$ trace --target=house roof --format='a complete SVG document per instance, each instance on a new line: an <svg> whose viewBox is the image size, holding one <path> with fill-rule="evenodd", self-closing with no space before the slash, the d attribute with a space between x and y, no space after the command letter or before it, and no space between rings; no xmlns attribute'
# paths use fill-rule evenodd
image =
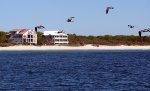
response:
<svg viewBox="0 0 150 91"><path fill-rule="evenodd" d="M54 30L52 31L44 31L43 35L65 35L66 36L68 34L62 33L64 32L58 33L60 30Z"/></svg>
<svg viewBox="0 0 150 91"><path fill-rule="evenodd" d="M27 32L29 30L25 29L22 29L21 32L20 30L18 34L23 34Z"/></svg>
<svg viewBox="0 0 150 91"><path fill-rule="evenodd" d="M14 29L10 31L10 33L23 34L32 29Z"/></svg>

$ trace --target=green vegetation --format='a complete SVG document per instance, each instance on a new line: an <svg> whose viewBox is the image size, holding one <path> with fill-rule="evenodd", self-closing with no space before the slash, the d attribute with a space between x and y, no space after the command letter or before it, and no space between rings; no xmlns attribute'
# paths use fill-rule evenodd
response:
<svg viewBox="0 0 150 91"><path fill-rule="evenodd" d="M150 45L150 38L149 36L145 36L141 37L132 35L128 36L122 35L111 36L113 35L96 36L91 36L93 35L87 36L78 36L75 34L69 34L69 44L72 45L79 45L92 44L96 46L99 45L109 45L113 46L118 45Z"/></svg>
<svg viewBox="0 0 150 91"><path fill-rule="evenodd" d="M6 33L2 31L0 31L0 43L4 43L6 39L5 35Z"/></svg>
<svg viewBox="0 0 150 91"><path fill-rule="evenodd" d="M37 32L37 45L42 45L42 34L44 33L40 32Z"/></svg>
<svg viewBox="0 0 150 91"><path fill-rule="evenodd" d="M73 46L77 46L89 44L92 44L96 46L101 45L109 45L113 46L118 45L150 45L150 37L148 36L143 36L141 37L132 35L128 36L124 35L118 35L112 36L112 35L96 36L91 35L87 36L79 36L75 34L68 34L69 45ZM0 31L0 45L9 44L9 45L13 43L11 41L6 39L5 34L6 36L6 32L4 32ZM43 42L47 42L46 41L42 41L42 34L44 33L40 32L37 32L37 45L42 45Z"/></svg>
<svg viewBox="0 0 150 91"><path fill-rule="evenodd" d="M7 40L6 37L7 32L0 31L0 46L6 46L13 45L15 44L10 41L12 40Z"/></svg>

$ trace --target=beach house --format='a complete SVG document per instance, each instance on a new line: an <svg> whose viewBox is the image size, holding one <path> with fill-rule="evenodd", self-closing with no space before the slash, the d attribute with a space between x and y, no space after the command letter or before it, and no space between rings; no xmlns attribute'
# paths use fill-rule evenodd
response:
<svg viewBox="0 0 150 91"><path fill-rule="evenodd" d="M8 32L10 33L6 34L6 38L10 40L14 43L19 44L37 44L37 34L35 30L27 29L14 29L10 31Z"/></svg>
<svg viewBox="0 0 150 91"><path fill-rule="evenodd" d="M42 36L42 40L45 41L46 41L50 44L64 44L65 45L69 43L68 40L68 35L63 32L65 31L61 30L57 30L53 31L44 31L43 35Z"/></svg>

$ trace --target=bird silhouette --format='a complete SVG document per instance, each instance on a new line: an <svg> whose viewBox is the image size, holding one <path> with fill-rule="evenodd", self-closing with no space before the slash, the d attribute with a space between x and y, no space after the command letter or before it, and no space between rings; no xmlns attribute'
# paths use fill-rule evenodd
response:
<svg viewBox="0 0 150 91"><path fill-rule="evenodd" d="M58 31L58 33L63 33L64 31L65 30L62 30Z"/></svg>
<svg viewBox="0 0 150 91"><path fill-rule="evenodd" d="M37 26L36 25L35 30L37 33L37 29L41 29L46 28L44 26L40 25L41 26Z"/></svg>
<svg viewBox="0 0 150 91"><path fill-rule="evenodd" d="M136 28L134 27L139 28L137 27L132 25L128 25L129 28Z"/></svg>
<svg viewBox="0 0 150 91"><path fill-rule="evenodd" d="M67 19L67 22L75 22L71 20L76 17L71 17Z"/></svg>
<svg viewBox="0 0 150 91"><path fill-rule="evenodd" d="M150 32L150 28L146 29L144 29L139 31L139 35L141 38L142 32Z"/></svg>
<svg viewBox="0 0 150 91"><path fill-rule="evenodd" d="M106 14L108 14L109 10L110 9L114 9L114 7L110 6L111 7L107 7L106 10Z"/></svg>

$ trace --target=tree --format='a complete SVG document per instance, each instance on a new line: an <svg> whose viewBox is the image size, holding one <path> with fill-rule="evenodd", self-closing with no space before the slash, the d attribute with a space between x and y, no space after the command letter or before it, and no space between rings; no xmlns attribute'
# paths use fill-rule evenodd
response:
<svg viewBox="0 0 150 91"><path fill-rule="evenodd" d="M4 43L6 39L6 38L5 34L7 33L0 31L0 43Z"/></svg>
<svg viewBox="0 0 150 91"><path fill-rule="evenodd" d="M77 38L76 34L68 34L68 38L69 44L72 44L70 45L75 44L76 44L77 40Z"/></svg>
<svg viewBox="0 0 150 91"><path fill-rule="evenodd" d="M42 34L44 33L40 32L37 32L37 45L42 45Z"/></svg>

